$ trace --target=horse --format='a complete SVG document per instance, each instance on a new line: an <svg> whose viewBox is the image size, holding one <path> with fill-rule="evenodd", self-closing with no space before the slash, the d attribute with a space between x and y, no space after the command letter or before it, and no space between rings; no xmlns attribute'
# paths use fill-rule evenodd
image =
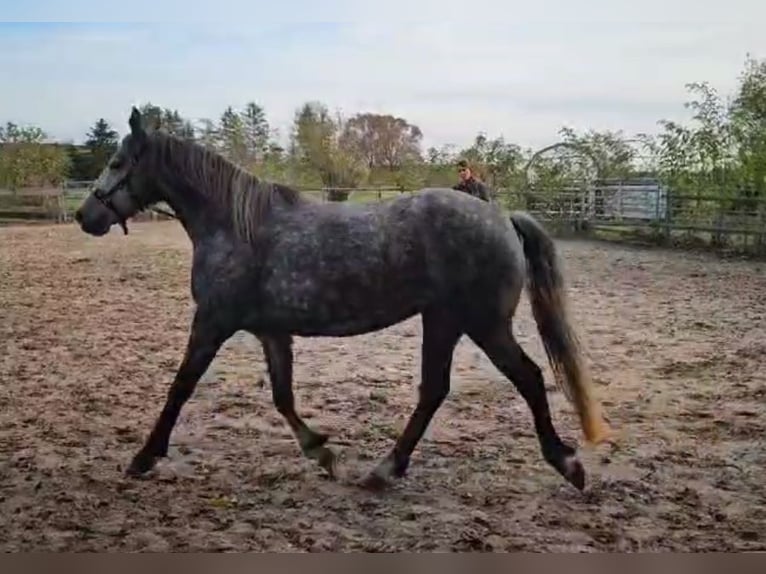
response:
<svg viewBox="0 0 766 574"><path fill-rule="evenodd" d="M128 121L130 128L74 215L81 230L94 237L104 236L117 224L128 234L127 219L161 201L169 205L190 239L193 250L190 291L195 305L184 353L152 430L124 472L131 477L146 476L167 453L170 436L182 409L222 345L237 331L251 332L262 346L274 405L291 430L303 454L317 462L331 478L336 476L336 453L326 445L329 436L314 430L297 414L293 392L293 337L348 337L380 330L419 315L422 328L420 377L417 403L391 449L361 480L360 486L378 490L406 476L413 452L435 413L449 394L453 352L461 336L467 335L521 394L531 412L542 458L576 489L583 490L587 478L576 449L561 439L553 424L540 367L525 352L512 334L512 323L523 289L527 288L536 325L558 385L576 411L586 442L597 445L611 432L582 359L581 345L567 315L565 289L555 244L540 223L523 210L504 215L497 206L451 189L431 188L370 204L317 201L287 185L264 181L219 154L195 142L174 137L157 126L148 125L134 106Z"/></svg>

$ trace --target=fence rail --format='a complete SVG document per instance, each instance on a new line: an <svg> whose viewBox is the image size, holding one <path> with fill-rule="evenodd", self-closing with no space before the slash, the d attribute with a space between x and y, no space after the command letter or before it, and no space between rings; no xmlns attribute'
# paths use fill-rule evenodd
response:
<svg viewBox="0 0 766 574"><path fill-rule="evenodd" d="M17 190L0 189L0 225L28 223L39 221L68 222L72 221L74 212L90 191L91 181L66 181L58 188L33 188ZM392 186L381 186L377 187L343 188L307 188L300 190L305 194L312 196L324 201L334 200L346 200L356 202L378 201L405 193L411 193ZM164 219L166 216L150 211L137 215L136 219ZM165 205L160 203L159 207L170 209Z"/></svg>
<svg viewBox="0 0 766 574"><path fill-rule="evenodd" d="M603 231L613 236L620 232L624 238L644 239L662 243L705 246L762 256L766 254L766 197L754 197L707 193L691 194L674 193L657 184L619 182L610 184L550 189L532 187L521 192L504 192L508 207L525 209L555 230L586 234Z"/></svg>
<svg viewBox="0 0 766 574"><path fill-rule="evenodd" d="M611 237L631 238L667 243L692 244L766 256L766 197L734 197L706 192L697 194L676 194L650 179L629 181L605 181L576 186L572 185L557 188L531 187L521 190L495 190L494 200L507 209L525 209L549 226L554 233L583 234L599 233ZM0 190L0 224L40 221L70 222L74 211L88 193L90 182L67 182L59 189ZM344 200L354 202L379 201L413 191L403 191L395 187L364 187L351 189L301 189L304 193L322 200ZM138 218L162 219L167 216L148 211Z"/></svg>

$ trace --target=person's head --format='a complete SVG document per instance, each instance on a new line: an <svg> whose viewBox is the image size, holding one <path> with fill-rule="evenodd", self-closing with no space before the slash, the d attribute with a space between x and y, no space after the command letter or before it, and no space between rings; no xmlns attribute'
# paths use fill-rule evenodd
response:
<svg viewBox="0 0 766 574"><path fill-rule="evenodd" d="M466 160L460 160L457 164L459 178L463 181L465 181L471 178L472 174L471 168Z"/></svg>

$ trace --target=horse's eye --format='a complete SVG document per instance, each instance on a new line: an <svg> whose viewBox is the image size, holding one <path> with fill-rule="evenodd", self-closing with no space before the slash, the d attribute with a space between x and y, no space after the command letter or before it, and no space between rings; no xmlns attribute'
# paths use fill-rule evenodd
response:
<svg viewBox="0 0 766 574"><path fill-rule="evenodd" d="M123 166L123 162L124 163L122 159L114 159L110 164L110 169L115 169L113 170L119 169Z"/></svg>

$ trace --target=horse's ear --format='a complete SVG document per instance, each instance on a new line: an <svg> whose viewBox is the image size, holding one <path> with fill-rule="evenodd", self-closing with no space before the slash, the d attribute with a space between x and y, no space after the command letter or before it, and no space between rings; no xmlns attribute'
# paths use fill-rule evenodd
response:
<svg viewBox="0 0 766 574"><path fill-rule="evenodd" d="M139 137L144 134L144 131L142 123L142 117L140 111L133 105L129 121L129 125L133 136Z"/></svg>

